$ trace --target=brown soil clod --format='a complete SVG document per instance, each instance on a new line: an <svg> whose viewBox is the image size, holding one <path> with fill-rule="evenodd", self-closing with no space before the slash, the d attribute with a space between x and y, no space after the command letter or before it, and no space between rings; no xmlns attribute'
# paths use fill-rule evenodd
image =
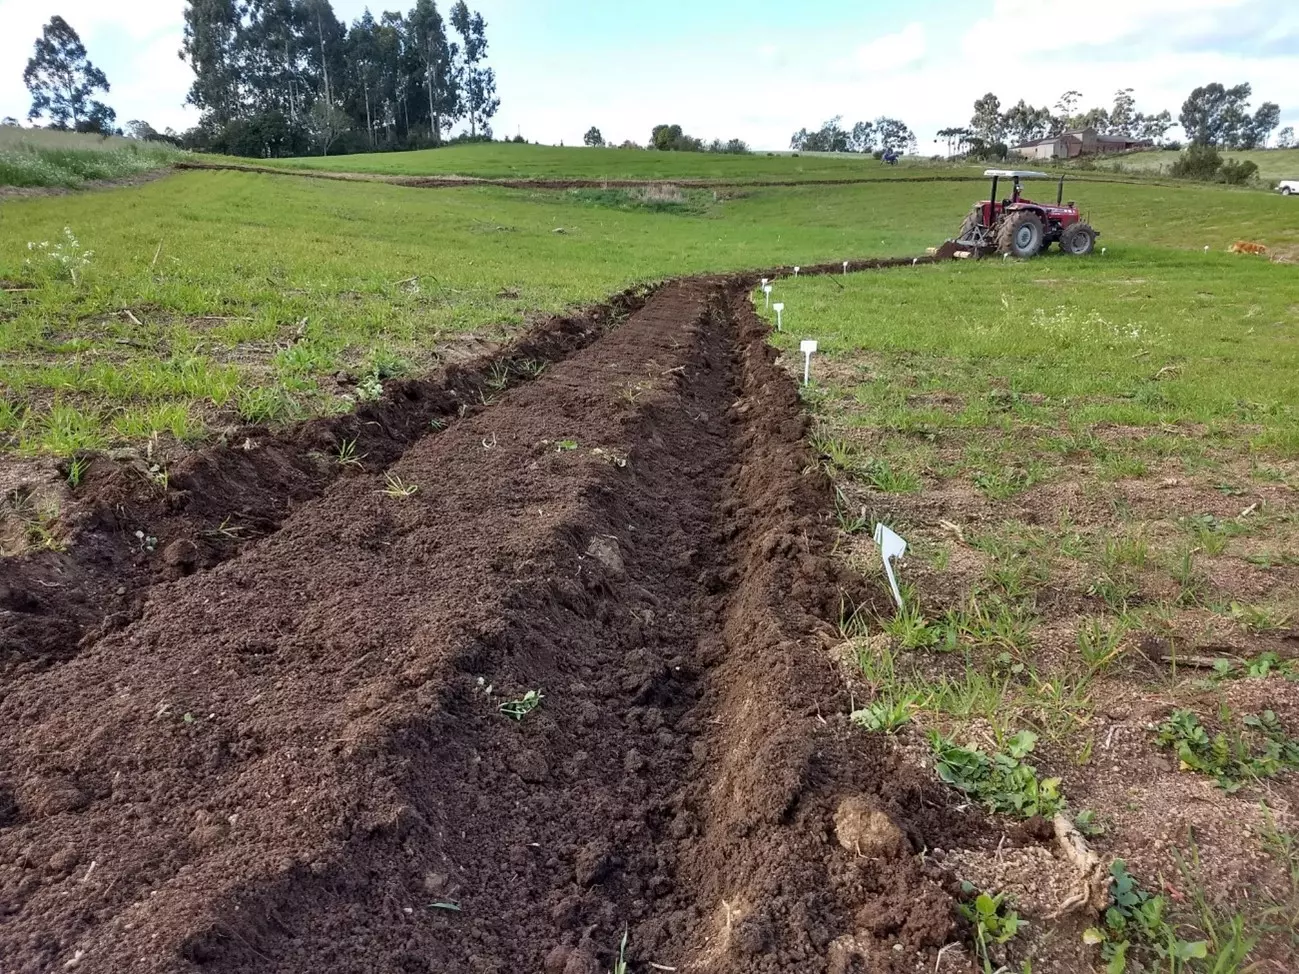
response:
<svg viewBox="0 0 1299 974"><path fill-rule="evenodd" d="M742 296L747 281L685 281L663 287L613 332L586 335L538 377L432 436L416 433L455 399L447 388L421 390L373 419L389 433L361 450L385 461L326 481L299 471L292 449L261 449L229 467L224 453L196 461L179 479L194 525L212 525L238 495L258 539L206 553L200 531L158 537L166 575L136 589L140 604L56 665L13 667L0 706L0 956L15 974L65 968L87 971L609 971L625 929L636 969L769 972L930 970L955 929L944 881L912 848L994 848L999 833L954 810L935 784L909 770L885 740L856 733L847 722L843 688L821 649L845 582L831 557L830 487L809 461L796 388L777 366L762 323ZM419 489L401 497L383 490L385 472ZM272 486L290 495L268 511L259 506ZM542 695L532 710L508 710L532 690ZM300 433L316 446L338 434ZM538 452L538 442L579 444Z"/></svg>

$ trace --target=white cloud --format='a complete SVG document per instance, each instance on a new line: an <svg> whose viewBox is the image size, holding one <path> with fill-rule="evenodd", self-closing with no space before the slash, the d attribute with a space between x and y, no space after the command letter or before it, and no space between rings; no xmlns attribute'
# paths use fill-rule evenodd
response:
<svg viewBox="0 0 1299 974"><path fill-rule="evenodd" d="M858 47L854 53L853 64L861 71L872 73L890 73L916 64L922 60L927 48L925 28L920 23L911 22L901 32L876 38Z"/></svg>

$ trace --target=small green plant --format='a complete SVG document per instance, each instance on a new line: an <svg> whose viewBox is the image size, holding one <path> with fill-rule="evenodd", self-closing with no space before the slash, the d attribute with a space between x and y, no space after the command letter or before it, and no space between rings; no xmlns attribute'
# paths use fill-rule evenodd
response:
<svg viewBox="0 0 1299 974"><path fill-rule="evenodd" d="M887 493L914 493L921 489L922 484L919 476L912 471L896 469L885 460L875 459L862 466L861 475L875 490Z"/></svg>
<svg viewBox="0 0 1299 974"><path fill-rule="evenodd" d="M913 600L908 600L900 611L884 625L884 630L898 641L898 645L905 650L929 649L945 642L945 636L952 636L954 641L954 632L940 625L933 624L926 618Z"/></svg>
<svg viewBox="0 0 1299 974"><path fill-rule="evenodd" d="M461 912L462 908L458 903L447 901L440 901L429 904L429 908L443 910L451 912Z"/></svg>
<svg viewBox="0 0 1299 974"><path fill-rule="evenodd" d="M1208 946L1206 941L1183 941L1165 915L1166 900L1140 888L1120 858L1111 864L1110 903L1103 916L1103 926L1090 928L1084 934L1084 942L1100 946L1102 957L1107 962L1106 974L1125 974L1129 969L1129 961L1144 953L1157 960L1159 968L1174 973L1188 971L1190 961L1208 957Z"/></svg>
<svg viewBox="0 0 1299 974"><path fill-rule="evenodd" d="M827 473L845 473L853 471L859 464L857 449L850 441L832 437L816 437L811 443Z"/></svg>
<svg viewBox="0 0 1299 974"><path fill-rule="evenodd" d="M912 692L896 696L891 695L879 698L866 706L853 712L850 716L851 721L867 731L891 734L909 722L913 711L920 701L920 694Z"/></svg>
<svg viewBox="0 0 1299 974"><path fill-rule="evenodd" d="M1087 837L1093 837L1105 834L1106 828L1094 811L1089 809L1084 809L1076 814L1074 818L1074 824L1079 833Z"/></svg>
<svg viewBox="0 0 1299 974"><path fill-rule="evenodd" d="M994 967L993 948L1004 945L1014 938L1026 924L1006 902L1004 893L993 896L985 892L977 891L972 884L962 883L962 888L966 895L975 894L971 902L957 904L958 911L973 926L976 954L985 974L990 974L1006 969L998 965Z"/></svg>
<svg viewBox="0 0 1299 974"><path fill-rule="evenodd" d="M73 457L69 463L66 477L69 487L74 490L78 488L83 482L85 473L89 467L91 458L83 456Z"/></svg>
<svg viewBox="0 0 1299 974"><path fill-rule="evenodd" d="M1089 671L1095 672L1103 670L1123 653L1123 641L1127 633L1127 626L1123 620L1111 621L1101 618L1090 618L1079 629L1076 636L1076 643L1080 654Z"/></svg>
<svg viewBox="0 0 1299 974"><path fill-rule="evenodd" d="M1275 713L1270 710L1243 718L1244 732L1221 731L1211 737L1194 712L1187 710L1175 710L1159 728L1156 742L1176 752L1181 770L1195 771L1214 777L1219 787L1230 793L1237 791L1248 781L1272 777L1284 771L1299 768L1299 741L1288 737Z"/></svg>
<svg viewBox="0 0 1299 974"><path fill-rule="evenodd" d="M81 249L81 245L71 229L64 226L62 237L51 244L47 241L27 243L27 249L35 255L25 261L26 265L34 269L43 269L57 277L60 268L68 273L74 286L79 284L78 272L83 270L90 265L95 252Z"/></svg>
<svg viewBox="0 0 1299 974"><path fill-rule="evenodd" d="M335 456L336 462L342 466L362 466L362 461L366 455L358 454L357 449L357 438L341 441Z"/></svg>
<svg viewBox="0 0 1299 974"><path fill-rule="evenodd" d="M629 966L626 956L626 952L629 940L629 930L625 926L619 947L618 959L614 966L612 974L629 974Z"/></svg>
<svg viewBox="0 0 1299 974"><path fill-rule="evenodd" d="M385 486L381 493L393 498L403 498L410 497L419 491L418 485L406 482L398 475L390 473L385 476Z"/></svg>
<svg viewBox="0 0 1299 974"><path fill-rule="evenodd" d="M1004 751L988 755L976 748L965 748L938 734L931 735L931 744L936 760L935 770L941 780L974 798L991 810L1027 818L1038 815L1050 817L1064 806L1058 778L1039 779L1035 768L1024 761L1036 745L1037 735L1027 730L1022 730L1006 741Z"/></svg>
<svg viewBox="0 0 1299 974"><path fill-rule="evenodd" d="M500 712L517 721L521 721L539 706L544 697L542 690L529 690L520 698L502 704L497 708Z"/></svg>
<svg viewBox="0 0 1299 974"><path fill-rule="evenodd" d="M501 392L508 386L511 376L511 370L507 363L499 361L492 364L490 371L484 381L485 386L494 392Z"/></svg>
<svg viewBox="0 0 1299 974"><path fill-rule="evenodd" d="M558 441L555 445L557 452L566 452L578 450L580 444L576 439L566 439Z"/></svg>
<svg viewBox="0 0 1299 974"><path fill-rule="evenodd" d="M1293 617L1290 612L1265 606L1247 604L1234 601L1229 604L1229 615L1246 631L1252 633L1261 633L1285 629Z"/></svg>
<svg viewBox="0 0 1299 974"><path fill-rule="evenodd" d="M384 395L383 383L377 374L371 373L359 379L354 390L357 401L364 403L379 401Z"/></svg>

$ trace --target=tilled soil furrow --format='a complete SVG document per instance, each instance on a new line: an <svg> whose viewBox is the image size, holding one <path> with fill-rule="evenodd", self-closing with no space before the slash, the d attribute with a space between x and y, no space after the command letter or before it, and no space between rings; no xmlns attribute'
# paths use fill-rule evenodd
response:
<svg viewBox="0 0 1299 974"><path fill-rule="evenodd" d="M668 285L620 328L444 432L418 440L383 476L350 476L291 513L278 532L209 571L153 587L139 620L104 636L62 666L14 681L0 708L0 912L0 955L14 972L45 971L75 961L77 971L539 971L586 974L611 969L624 930L637 962L690 971L916 970L950 936L951 903L913 851L977 843L932 787L908 778L882 745L849 740L841 682L826 651L842 585L828 557L825 480L810 468L795 387L774 365L762 322L721 282ZM501 708L539 690L541 705L514 720Z"/></svg>
<svg viewBox="0 0 1299 974"><path fill-rule="evenodd" d="M191 454L167 468L167 485L161 490L151 464L138 455L94 457L76 495L65 504L64 519L75 524L68 551L44 551L3 559L4 577L0 581L0 678L42 669L75 656L84 640L93 640L136 619L149 586L209 569L277 531L293 509L317 497L340 476L360 470L380 474L436 421L440 427L481 408L485 401L595 340L643 302L642 293L631 291L613 297L606 305L539 323L502 348L420 379L385 382L385 398L346 415L309 421L276 433L255 427L237 431L222 443ZM337 457L343 444L349 444L353 460L342 464ZM137 530L155 541L148 547L134 535Z"/></svg>

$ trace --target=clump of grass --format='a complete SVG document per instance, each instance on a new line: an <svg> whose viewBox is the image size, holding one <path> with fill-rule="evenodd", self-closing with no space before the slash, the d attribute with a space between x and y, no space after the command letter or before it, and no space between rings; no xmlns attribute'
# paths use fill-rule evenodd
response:
<svg viewBox="0 0 1299 974"><path fill-rule="evenodd" d="M0 185L20 187L78 187L90 180L118 179L167 166L187 156L184 151L162 143L137 143L122 139L107 141L93 137L53 144L24 137L16 141L5 139L0 148Z"/></svg>
<svg viewBox="0 0 1299 974"><path fill-rule="evenodd" d="M407 498L417 493L419 489L418 485L404 481L400 476L389 472L385 478L385 486L380 492L392 498Z"/></svg>
<svg viewBox="0 0 1299 974"><path fill-rule="evenodd" d="M335 455L335 460L339 465L360 467L366 455L358 453L357 438L343 440L339 445Z"/></svg>
<svg viewBox="0 0 1299 974"><path fill-rule="evenodd" d="M298 414L299 407L295 399L286 391L277 387L260 387L242 390L237 394L236 410L241 419L250 424L259 425L284 421Z"/></svg>

